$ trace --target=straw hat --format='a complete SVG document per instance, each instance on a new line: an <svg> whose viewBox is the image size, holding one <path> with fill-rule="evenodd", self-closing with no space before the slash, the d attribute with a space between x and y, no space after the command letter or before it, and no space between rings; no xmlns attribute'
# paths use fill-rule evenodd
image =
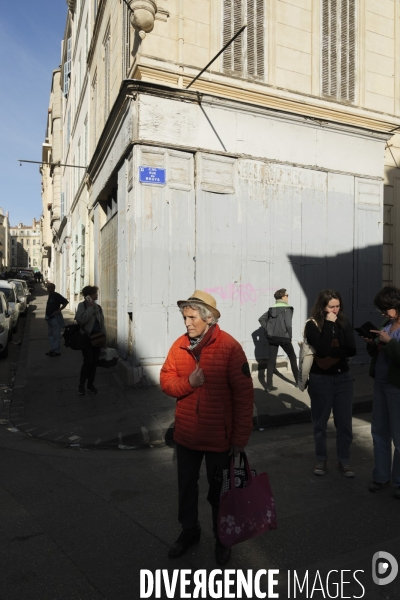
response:
<svg viewBox="0 0 400 600"><path fill-rule="evenodd" d="M216 306L216 301L214 297L207 293L203 291L199 290L195 290L193 294L186 300L181 300L176 303L180 308L182 304L186 303L191 302L202 305L208 309L212 313L215 318L219 319L221 315Z"/></svg>

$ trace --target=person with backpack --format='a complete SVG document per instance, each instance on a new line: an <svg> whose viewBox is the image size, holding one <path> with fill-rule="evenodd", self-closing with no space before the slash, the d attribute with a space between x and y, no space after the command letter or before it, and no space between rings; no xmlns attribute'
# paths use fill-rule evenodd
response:
<svg viewBox="0 0 400 600"><path fill-rule="evenodd" d="M306 322L305 331L305 337L309 345L313 348L315 353L309 376L308 391L311 401L311 411L314 430L314 435L316 462L313 473L318 476L324 475L326 471L327 454L326 435L327 425L332 409L336 430L336 447L339 470L348 478L354 477L355 473L349 465L350 453L350 448L352 441L352 416L353 380L349 373L348 358L356 355L356 345L352 326L345 316L342 298L339 292L331 289L324 289L319 294L311 311L311 318Z"/></svg>
<svg viewBox="0 0 400 600"><path fill-rule="evenodd" d="M81 292L84 297L84 301L79 303L77 309L75 319L82 328L88 337L88 342L82 350L83 358L83 363L81 368L78 392L79 395L85 395L85 384L87 380L87 389L91 394L96 394L98 390L94 385L94 381L101 348L105 346L105 339L106 333L104 319L104 315L101 306L96 303L98 296L98 286L85 286Z"/></svg>
<svg viewBox="0 0 400 600"><path fill-rule="evenodd" d="M283 288L276 291L274 295L276 302L269 310L260 317L259 321L264 331L269 343L269 356L267 366L267 376L266 391L269 392L279 389L273 385L273 375L276 363L279 346L280 345L289 358L294 379L294 387L298 387L297 383L298 379L298 369L296 355L292 343L292 327L293 307L289 305L289 297L287 289Z"/></svg>

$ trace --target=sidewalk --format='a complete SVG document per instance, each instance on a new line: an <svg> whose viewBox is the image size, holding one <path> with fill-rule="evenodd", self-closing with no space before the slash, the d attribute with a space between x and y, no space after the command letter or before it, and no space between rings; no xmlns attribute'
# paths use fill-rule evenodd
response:
<svg viewBox="0 0 400 600"><path fill-rule="evenodd" d="M77 389L82 357L81 352L62 347L62 357L50 358L44 354L49 350L46 324L44 318L47 295L45 289L37 284L34 294L35 298L30 305L19 360L10 413L11 422L17 428L33 437L67 446L128 448L146 445L160 445L171 439L174 420L174 399L167 396L156 386L141 388L127 388L114 369L98 369L95 383L99 393L95 395L78 396ZM275 392L267 394L263 386L262 371L253 374L255 390L255 400L253 420L255 429L280 425L310 421L310 404L307 392L303 393L290 384L291 376L286 370L280 369L278 374L274 376L274 383L279 389ZM363 412L371 409L372 399L372 380L367 376L368 365L353 366L351 372L354 379L354 412ZM64 310L66 324L73 322L73 313Z"/></svg>

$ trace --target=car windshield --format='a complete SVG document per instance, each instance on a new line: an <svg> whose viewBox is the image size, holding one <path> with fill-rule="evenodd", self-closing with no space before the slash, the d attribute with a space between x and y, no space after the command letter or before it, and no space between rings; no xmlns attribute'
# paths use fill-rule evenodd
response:
<svg viewBox="0 0 400 600"><path fill-rule="evenodd" d="M15 302L15 298L14 291L12 288L6 288L0 287L0 291L4 293L6 297L9 302Z"/></svg>

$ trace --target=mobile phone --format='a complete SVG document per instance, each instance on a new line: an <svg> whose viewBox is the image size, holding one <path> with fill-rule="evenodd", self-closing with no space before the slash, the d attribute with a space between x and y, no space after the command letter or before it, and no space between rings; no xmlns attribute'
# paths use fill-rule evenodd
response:
<svg viewBox="0 0 400 600"><path fill-rule="evenodd" d="M354 328L360 336L364 337L368 339L375 339L378 335L370 330L378 330L379 328L373 324L374 323L368 321L359 327Z"/></svg>
<svg viewBox="0 0 400 600"><path fill-rule="evenodd" d="M90 297L89 295L85 297L85 300L90 303L92 302L92 300L91 295Z"/></svg>

